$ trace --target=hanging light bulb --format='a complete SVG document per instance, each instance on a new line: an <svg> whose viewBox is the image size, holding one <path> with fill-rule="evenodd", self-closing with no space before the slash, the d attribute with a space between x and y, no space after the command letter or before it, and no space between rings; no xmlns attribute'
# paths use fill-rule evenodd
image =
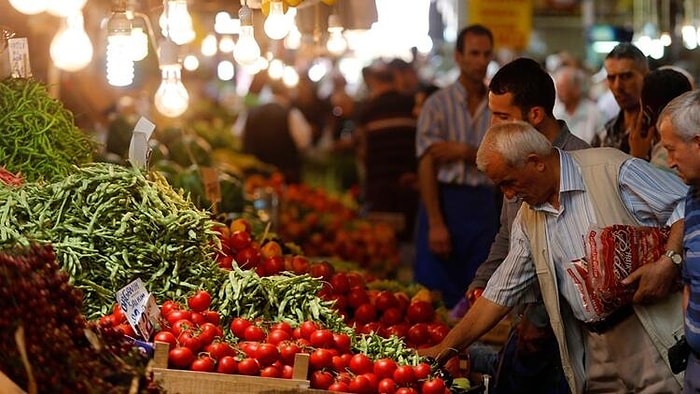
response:
<svg viewBox="0 0 700 394"><path fill-rule="evenodd" d="M162 77L162 82L155 94L154 99L154 103L157 110L165 116L173 118L182 115L187 110L189 103L189 95L181 80L181 66L177 59L177 47L171 40L166 40L161 43L160 52L160 66Z"/></svg>
<svg viewBox="0 0 700 394"><path fill-rule="evenodd" d="M327 50L332 54L337 56L342 55L346 51L347 47L347 42L342 34L343 28L342 24L338 16L334 14L330 14L328 21L328 27L329 37L327 41L326 46Z"/></svg>
<svg viewBox="0 0 700 394"><path fill-rule="evenodd" d="M288 34L290 26L289 19L284 13L283 8L283 4L281 0L272 0L270 3L270 9L268 14L264 23L264 30L267 36L272 39L282 39Z"/></svg>
<svg viewBox="0 0 700 394"><path fill-rule="evenodd" d="M176 45L182 45L190 42L194 40L195 36L192 19L187 7L187 0L168 0L166 5L167 9L167 35Z"/></svg>
<svg viewBox="0 0 700 394"><path fill-rule="evenodd" d="M202 40L201 47L201 52L203 56L210 57L215 55L217 51L217 39L215 35L210 33Z"/></svg>
<svg viewBox="0 0 700 394"><path fill-rule="evenodd" d="M63 19L62 23L62 27L53 39L50 46L50 56L56 67L65 71L74 72L82 69L88 65L92 59L93 53L92 43L84 29L84 22L82 12L78 11L77 13Z"/></svg>
<svg viewBox="0 0 700 394"><path fill-rule="evenodd" d="M46 11L48 6L49 2L48 0L9 0L9 3L19 12L23 14L30 15L34 15Z"/></svg>
<svg viewBox="0 0 700 394"><path fill-rule="evenodd" d="M134 63L132 56L131 21L128 19L124 10L114 10L108 22L108 39L106 58L106 75L108 83L113 86L128 86L133 82L134 76Z"/></svg>
<svg viewBox="0 0 700 394"><path fill-rule="evenodd" d="M254 63L260 55L260 48L255 40L252 17L252 11L247 5L243 5L239 11L240 28L239 37L233 52L234 58L240 65L249 65Z"/></svg>
<svg viewBox="0 0 700 394"><path fill-rule="evenodd" d="M132 43L130 47L131 51L131 56L133 61L140 61L147 57L148 53L148 37L144 31L142 27L132 27L131 34L131 39Z"/></svg>
<svg viewBox="0 0 700 394"><path fill-rule="evenodd" d="M86 4L87 0L52 0L48 2L46 10L50 14L61 17L65 17L69 15L73 15L76 13L81 11L85 4Z"/></svg>
<svg viewBox="0 0 700 394"><path fill-rule="evenodd" d="M223 53L233 53L236 44L235 43L232 36L228 35L223 35L219 41L218 46L218 50L222 52Z"/></svg>
<svg viewBox="0 0 700 394"><path fill-rule="evenodd" d="M284 46L286 49L293 50L299 49L301 46L301 42L302 36L295 22L294 24L293 22L288 33L284 40Z"/></svg>

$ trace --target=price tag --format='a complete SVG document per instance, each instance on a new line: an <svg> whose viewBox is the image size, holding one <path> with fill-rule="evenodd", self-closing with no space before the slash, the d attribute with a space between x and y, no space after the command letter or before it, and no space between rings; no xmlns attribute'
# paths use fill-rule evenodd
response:
<svg viewBox="0 0 700 394"><path fill-rule="evenodd" d="M138 278L126 286L116 292L116 296L118 304L124 313L129 323L136 333L138 335L145 340L149 340L154 330L154 326L153 322L157 321L159 314L159 309L154 297L148 292L140 278Z"/></svg>
<svg viewBox="0 0 700 394"><path fill-rule="evenodd" d="M28 78L32 76L29 60L29 54L27 38L11 38L7 40L7 48L10 65L10 70L12 78Z"/></svg>
<svg viewBox="0 0 700 394"><path fill-rule="evenodd" d="M221 193L220 184L218 176L218 173L215 168L207 167L201 167L200 169L203 181L206 196L209 201L213 203L217 203L221 201Z"/></svg>
<svg viewBox="0 0 700 394"><path fill-rule="evenodd" d="M135 126L133 131L129 149L129 160L137 166L146 166L148 161L149 151L148 142L155 127L155 125L144 117L141 117Z"/></svg>

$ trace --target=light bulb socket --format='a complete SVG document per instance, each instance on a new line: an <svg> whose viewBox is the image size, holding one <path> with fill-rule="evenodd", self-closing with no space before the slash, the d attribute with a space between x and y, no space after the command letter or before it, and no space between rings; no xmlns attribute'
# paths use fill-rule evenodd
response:
<svg viewBox="0 0 700 394"><path fill-rule="evenodd" d="M159 61L160 67L179 64L178 57L178 47L171 39L165 39L161 40L159 48Z"/></svg>
<svg viewBox="0 0 700 394"><path fill-rule="evenodd" d="M243 5L239 11L238 14L241 26L252 26L253 24L252 16L252 11L247 5Z"/></svg>
<svg viewBox="0 0 700 394"><path fill-rule="evenodd" d="M337 14L330 14L328 18L328 30L329 32L336 31L342 31L344 28L342 22L340 18Z"/></svg>
<svg viewBox="0 0 700 394"><path fill-rule="evenodd" d="M131 33L132 23L128 18L125 11L114 10L112 14L108 21L107 25L108 35L114 36L119 35L130 35Z"/></svg>

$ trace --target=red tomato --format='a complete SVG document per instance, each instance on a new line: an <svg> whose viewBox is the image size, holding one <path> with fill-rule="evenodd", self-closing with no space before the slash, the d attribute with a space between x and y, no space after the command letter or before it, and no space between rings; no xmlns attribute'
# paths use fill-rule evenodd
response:
<svg viewBox="0 0 700 394"><path fill-rule="evenodd" d="M211 310L207 310L201 313L204 315L206 321L215 325L219 326L221 322L221 318L219 313L216 311Z"/></svg>
<svg viewBox="0 0 700 394"><path fill-rule="evenodd" d="M260 253L258 249L253 247L249 247L238 251L235 256L235 260L241 269L253 269L257 267L261 258Z"/></svg>
<svg viewBox="0 0 700 394"><path fill-rule="evenodd" d="M205 346L206 345L211 344L214 339L218 337L224 336L219 327L211 323L206 322L199 327L200 331L200 338Z"/></svg>
<svg viewBox="0 0 700 394"><path fill-rule="evenodd" d="M238 373L244 375L255 376L259 375L260 371L260 365L256 359L248 357L249 358L245 358L238 363Z"/></svg>
<svg viewBox="0 0 700 394"><path fill-rule="evenodd" d="M384 378L379 381L377 388L378 393L381 394L392 394L395 392L396 388L396 383L390 378Z"/></svg>
<svg viewBox="0 0 700 394"><path fill-rule="evenodd" d="M237 362L233 356L228 355L218 359L217 372L229 374L236 374L238 371Z"/></svg>
<svg viewBox="0 0 700 394"><path fill-rule="evenodd" d="M260 376L262 377L275 378L279 378L281 377L281 373L280 369L274 366L270 365L271 366L264 367L260 372Z"/></svg>
<svg viewBox="0 0 700 394"><path fill-rule="evenodd" d="M119 304L114 304L113 309L112 315L114 315L114 319L119 323L123 323L127 320L125 315L124 312Z"/></svg>
<svg viewBox="0 0 700 394"><path fill-rule="evenodd" d="M381 290L377 295L374 302L376 307L379 311L384 311L390 308L398 307L398 301L392 292L385 290Z"/></svg>
<svg viewBox="0 0 700 394"><path fill-rule="evenodd" d="M327 371L317 370L312 373L310 377L310 386L316 389L327 390L333 383L334 379L332 374Z"/></svg>
<svg viewBox="0 0 700 394"><path fill-rule="evenodd" d="M338 371L342 371L346 369L348 365L348 363L345 358L340 355L334 355L332 358L332 365L334 370Z"/></svg>
<svg viewBox="0 0 700 394"><path fill-rule="evenodd" d="M181 305L171 300L166 300L161 306L161 316L167 317L170 313L171 312L175 310L181 309Z"/></svg>
<svg viewBox="0 0 700 394"><path fill-rule="evenodd" d="M292 379L293 377L293 367L290 365L288 365L284 364L286 365L282 365L281 372L281 377L284 379Z"/></svg>
<svg viewBox="0 0 700 394"><path fill-rule="evenodd" d="M381 358L383 359L376 360L374 364L373 371L376 376L380 379L388 378L392 378L393 374L397 367L396 361L390 358Z"/></svg>
<svg viewBox="0 0 700 394"><path fill-rule="evenodd" d="M442 323L434 323L429 325L430 341L429 339L430 344L435 344L440 343L449 332L450 328L446 325Z"/></svg>
<svg viewBox="0 0 700 394"><path fill-rule="evenodd" d="M172 323L170 331L175 335L178 336L183 332L190 329L194 328L194 324L191 321L184 319L176 321L173 325Z"/></svg>
<svg viewBox="0 0 700 394"><path fill-rule="evenodd" d="M279 345L280 356L280 360L283 364L290 365L294 365L294 359L296 354L301 352L301 347L294 343L290 342L284 342Z"/></svg>
<svg viewBox="0 0 700 394"><path fill-rule="evenodd" d="M408 330L407 335L408 342L416 346L419 346L427 343L430 337L430 334L427 323L416 323L411 326Z"/></svg>
<svg viewBox="0 0 700 394"><path fill-rule="evenodd" d="M136 337L136 334L133 328L129 323L121 323L116 326L115 329L121 331L124 335L132 337Z"/></svg>
<svg viewBox="0 0 700 394"><path fill-rule="evenodd" d="M169 331L160 331L154 335L154 341L159 342L164 342L169 344L170 349L174 348L177 344L177 339L173 333Z"/></svg>
<svg viewBox="0 0 700 394"><path fill-rule="evenodd" d="M366 283L361 273L352 271L351 272L347 272L346 274L349 284L351 290L356 287L364 288Z"/></svg>
<svg viewBox="0 0 700 394"><path fill-rule="evenodd" d="M262 265L267 276L277 275L285 270L284 259L282 256L274 256L267 258L263 261Z"/></svg>
<svg viewBox="0 0 700 394"><path fill-rule="evenodd" d="M355 374L358 375L374 371L373 370L374 366L373 362L367 355L360 353L353 355L348 366L348 369Z"/></svg>
<svg viewBox="0 0 700 394"><path fill-rule="evenodd" d="M370 382L370 386L372 389L371 393L372 392L376 392L379 380L379 378L372 372L368 373L366 373L361 376L368 378L366 379Z"/></svg>
<svg viewBox="0 0 700 394"><path fill-rule="evenodd" d="M247 341L264 341L266 337L265 331L260 327L255 325L251 325L246 328L243 335L243 339Z"/></svg>
<svg viewBox="0 0 700 394"><path fill-rule="evenodd" d="M337 381L333 383L327 388L328 391L339 392L349 392L349 385L346 383L341 381Z"/></svg>
<svg viewBox="0 0 700 394"><path fill-rule="evenodd" d="M286 332L290 334L290 336L293 332L293 328L289 323L285 322L277 322L270 327L270 331L272 331L278 329Z"/></svg>
<svg viewBox="0 0 700 394"><path fill-rule="evenodd" d="M344 333L333 333L333 338L334 348L341 354L345 353L349 353L351 348L351 339L349 335Z"/></svg>
<svg viewBox="0 0 700 394"><path fill-rule="evenodd" d="M343 272L337 272L331 277L330 284L332 289L335 294L346 294L350 289L350 284L348 280L347 274Z"/></svg>
<svg viewBox="0 0 700 394"><path fill-rule="evenodd" d="M188 298L187 302L190 309L196 312L202 312L206 310L210 307L212 299L210 294L204 290L198 290L194 295Z"/></svg>
<svg viewBox="0 0 700 394"><path fill-rule="evenodd" d="M251 341L243 341L238 343L238 347L247 357L254 358L256 355L257 349L259 345L259 342Z"/></svg>
<svg viewBox="0 0 700 394"><path fill-rule="evenodd" d="M243 250L251 245L252 239L248 232L243 230L234 231L229 238L228 243L234 250L239 251Z"/></svg>
<svg viewBox="0 0 700 394"><path fill-rule="evenodd" d="M324 260L311 264L309 271L310 276L316 278L320 278L326 282L330 282L330 280L335 271L335 269L329 262Z"/></svg>
<svg viewBox="0 0 700 394"><path fill-rule="evenodd" d="M424 381L421 387L421 394L444 394L446 387L445 382L441 378L437 378L428 379Z"/></svg>
<svg viewBox="0 0 700 394"><path fill-rule="evenodd" d="M169 367L177 369L188 369L192 363L195 359L195 355L189 348L183 347L177 347L170 350L168 356L168 361Z"/></svg>
<svg viewBox="0 0 700 394"><path fill-rule="evenodd" d="M258 361L263 367L270 365L279 360L280 353L276 345L269 343L260 343L257 347L255 354L255 357Z"/></svg>
<svg viewBox="0 0 700 394"><path fill-rule="evenodd" d="M244 318L240 317L235 317L230 324L230 330L237 338L242 339L244 338L244 333L247 328L252 325L252 322Z"/></svg>
<svg viewBox="0 0 700 394"><path fill-rule="evenodd" d="M402 311L397 307L390 307L385 309L381 316L381 322L387 326L390 326L401 323L403 320L404 315Z"/></svg>
<svg viewBox="0 0 700 394"><path fill-rule="evenodd" d="M333 353L328 349L319 348L315 350L310 354L309 359L309 364L313 370L317 370L325 368L330 368L332 365L332 361Z"/></svg>
<svg viewBox="0 0 700 394"><path fill-rule="evenodd" d="M191 314L191 318L190 319L194 325L199 326L207 321L205 317L202 313L193 311Z"/></svg>
<svg viewBox="0 0 700 394"><path fill-rule="evenodd" d="M181 346L186 347L192 350L192 352L196 354L198 352L203 348L204 344L198 334L194 331L189 329L182 332L178 337L178 341Z"/></svg>
<svg viewBox="0 0 700 394"><path fill-rule="evenodd" d="M387 327L386 330L387 335L394 335L400 338L406 338L408 332L409 326L407 323L400 323Z"/></svg>
<svg viewBox="0 0 700 394"><path fill-rule="evenodd" d="M355 309L354 315L354 319L359 323L364 324L376 321L377 317L377 311L374 305L368 302L361 305Z"/></svg>
<svg viewBox="0 0 700 394"><path fill-rule="evenodd" d="M203 356L192 362L191 366L191 370L195 371L204 372L213 372L215 369L215 361L212 357L208 356Z"/></svg>
<svg viewBox="0 0 700 394"><path fill-rule="evenodd" d="M417 380L423 380L429 377L431 373L431 368L430 364L426 363L419 363L413 367L415 376Z"/></svg>
<svg viewBox="0 0 700 394"><path fill-rule="evenodd" d="M330 348L334 346L334 339L333 334L330 330L324 329L319 329L314 331L309 338L309 341L313 347L322 348Z"/></svg>
<svg viewBox="0 0 700 394"><path fill-rule="evenodd" d="M311 336L312 333L316 331L319 327L315 322L311 321L304 321L300 326L300 332L301 338L303 338L309 340Z"/></svg>
<svg viewBox="0 0 700 394"><path fill-rule="evenodd" d="M174 310L169 313L166 317L166 319L171 326L176 322L180 320L186 320L190 321L191 317L191 311L185 310L180 310Z"/></svg>
<svg viewBox="0 0 700 394"><path fill-rule="evenodd" d="M418 391L415 389L411 387L399 387L395 392L395 394L418 394Z"/></svg>
<svg viewBox="0 0 700 394"><path fill-rule="evenodd" d="M351 380L348 386L349 390L353 393L371 393L375 391L372 387L370 381L363 375L355 375Z"/></svg>
<svg viewBox="0 0 700 394"><path fill-rule="evenodd" d="M401 365L396 368L393 374L393 379L399 386L409 385L415 382L416 380L415 374L412 365Z"/></svg>
<svg viewBox="0 0 700 394"><path fill-rule="evenodd" d="M357 308L361 305L370 302L369 297L365 288L358 286L356 287L352 287L346 297L348 306L353 308Z"/></svg>
<svg viewBox="0 0 700 394"><path fill-rule="evenodd" d="M409 322L413 323L426 322L431 322L435 316L435 312L433 307L431 303L426 301L417 300L412 302L407 309L406 316Z"/></svg>
<svg viewBox="0 0 700 394"><path fill-rule="evenodd" d="M228 343L220 341L215 341L206 347L207 352L214 358L217 360L220 360L227 356L235 356L235 351Z"/></svg>
<svg viewBox="0 0 700 394"><path fill-rule="evenodd" d="M279 345L281 342L289 340L291 336L289 332L279 329L272 329L268 334L266 338L266 342L276 345Z"/></svg>

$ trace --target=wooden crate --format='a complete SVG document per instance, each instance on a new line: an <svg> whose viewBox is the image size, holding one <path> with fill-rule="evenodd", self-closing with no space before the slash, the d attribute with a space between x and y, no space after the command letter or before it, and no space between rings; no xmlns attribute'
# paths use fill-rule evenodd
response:
<svg viewBox="0 0 700 394"><path fill-rule="evenodd" d="M232 374L199 372L183 370L167 369L167 363L169 344L156 342L152 369L154 380L169 394L222 394L227 393L253 394L257 393L264 394L278 394L309 393L317 391L309 389L311 383L307 379L309 354L296 354L292 379L268 378Z"/></svg>

